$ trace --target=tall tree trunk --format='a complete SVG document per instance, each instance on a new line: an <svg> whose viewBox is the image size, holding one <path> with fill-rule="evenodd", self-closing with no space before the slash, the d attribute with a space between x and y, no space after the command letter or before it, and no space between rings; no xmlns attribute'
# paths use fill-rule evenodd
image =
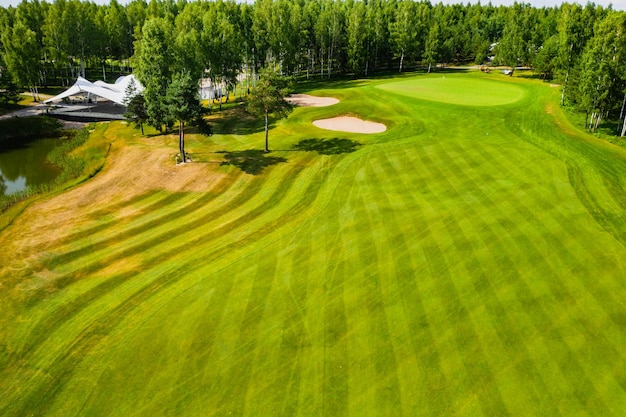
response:
<svg viewBox="0 0 626 417"><path fill-rule="evenodd" d="M562 107L564 105L565 95L565 91L567 86L569 74L569 68L568 71L567 70L566 75L564 83L562 90L561 98L561 102L560 103Z"/></svg>
<svg viewBox="0 0 626 417"><path fill-rule="evenodd" d="M566 75L562 91L561 100L561 106L565 105L564 104L565 96L565 91L567 87L570 70L572 57L572 53L574 45L573 41L570 45Z"/></svg>
<svg viewBox="0 0 626 417"><path fill-rule="evenodd" d="M270 152L269 147L268 137L269 119L269 115L268 111L265 111L265 153L269 153Z"/></svg>
<svg viewBox="0 0 626 417"><path fill-rule="evenodd" d="M184 148L184 123L181 119L179 125L179 147L182 160L183 163L187 162L186 161L186 156Z"/></svg>
<svg viewBox="0 0 626 417"><path fill-rule="evenodd" d="M399 71L401 74L403 69L404 53L404 49L401 54L400 60Z"/></svg>
<svg viewBox="0 0 626 417"><path fill-rule="evenodd" d="M368 41L367 44L366 52L365 67L365 76L368 76L369 66L370 55L369 51L370 49L370 45Z"/></svg>
<svg viewBox="0 0 626 417"><path fill-rule="evenodd" d="M327 78L330 79L331 77L331 70L332 56L333 52L332 51L332 47L329 47L328 54L327 74Z"/></svg>
<svg viewBox="0 0 626 417"><path fill-rule="evenodd" d="M597 132L600 123L602 119L602 112L598 112L596 122L593 129L594 133Z"/></svg>
<svg viewBox="0 0 626 417"><path fill-rule="evenodd" d="M620 120L622 120L624 117L624 111L626 107L626 95L625 93L624 97L620 112L619 119ZM623 134L622 135L623 137Z"/></svg>

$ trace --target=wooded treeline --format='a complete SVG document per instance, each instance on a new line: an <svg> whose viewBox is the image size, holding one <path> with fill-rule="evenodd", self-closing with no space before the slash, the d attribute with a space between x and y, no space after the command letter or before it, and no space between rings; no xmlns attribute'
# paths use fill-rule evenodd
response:
<svg viewBox="0 0 626 417"><path fill-rule="evenodd" d="M133 58L147 48L155 57L155 67L167 67L163 74L186 70L195 79L208 78L217 83L234 84L238 73L254 73L268 65L278 67L282 73L304 77L331 77L338 74L371 75L381 71L401 71L418 66L431 71L439 64L494 64L531 67L547 79L553 79L563 85L562 102L574 105L588 115L587 124L593 131L605 117L624 120L626 113L626 14L589 3L585 6L570 4L549 8L535 8L521 2L509 7L486 5L446 5L406 0L258 0L253 4L230 1L134 0L124 6L113 0L107 6L76 0L57 0L51 3L26 0L16 7L0 8L0 51L2 74L23 87L70 84L88 68L104 78L127 72L137 64Z"/></svg>

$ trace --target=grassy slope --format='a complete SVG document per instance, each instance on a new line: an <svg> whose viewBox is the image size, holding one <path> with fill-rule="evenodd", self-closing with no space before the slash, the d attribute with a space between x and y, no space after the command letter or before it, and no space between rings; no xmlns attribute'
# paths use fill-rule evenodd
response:
<svg viewBox="0 0 626 417"><path fill-rule="evenodd" d="M624 185L626 167L624 151L579 134L554 105L556 89L494 74L445 75L449 77L484 77L516 83L528 92L520 103L480 108L421 101L387 93L375 87L394 80L349 83L316 93L341 97L340 105L317 109L300 109L270 132L274 161L258 175L247 175L235 166L220 166L221 150L235 151L262 146L262 133L252 124L218 127L218 132L253 133L249 136L220 134L209 140L190 140L189 150L222 176L207 183L205 191L121 188L124 194L97 204L78 199L79 207L46 201L73 221L58 225L53 245L35 237L47 218L36 204L2 234L0 313L0 415L204 416L227 415L343 416L419 415L619 415L626 407L626 374L620 349L626 341L623 275L626 237ZM311 127L310 120L348 113L387 123L387 133L369 136L328 132ZM175 150L175 138L119 139L125 129L115 124L95 132L112 140L112 156L135 148ZM302 139L359 141L356 152L329 155L291 150ZM247 167L263 165L262 155L250 155ZM66 198L78 198L82 185ZM111 162L98 177L114 169Z"/></svg>

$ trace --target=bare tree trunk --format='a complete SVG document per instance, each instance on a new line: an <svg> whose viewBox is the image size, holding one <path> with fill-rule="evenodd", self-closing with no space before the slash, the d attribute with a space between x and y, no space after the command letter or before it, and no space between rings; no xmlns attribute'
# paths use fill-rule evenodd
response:
<svg viewBox="0 0 626 417"><path fill-rule="evenodd" d="M404 54L404 50L403 49L400 59L399 72L402 73L403 67Z"/></svg>
<svg viewBox="0 0 626 417"><path fill-rule="evenodd" d="M365 67L365 76L368 76L370 53L369 55L370 45L368 41L367 44L366 54Z"/></svg>
<svg viewBox="0 0 626 417"><path fill-rule="evenodd" d="M331 73L332 55L332 47L329 47L328 56L327 75L328 79L332 78L331 77Z"/></svg>
<svg viewBox="0 0 626 417"><path fill-rule="evenodd" d="M561 106L565 105L564 104L565 96L565 89L566 91L568 81L572 57L572 53L574 45L573 41L570 45L568 60L567 70L562 91L561 100Z"/></svg>
<svg viewBox="0 0 626 417"><path fill-rule="evenodd" d="M269 116L268 111L265 111L265 150L264 148L265 153L269 153L270 152L269 147L268 135L269 123Z"/></svg>
<svg viewBox="0 0 626 417"><path fill-rule="evenodd" d="M619 120L622 120L624 117L624 112L626 105L626 95L625 93L624 97L620 112ZM625 135L624 134L622 129L622 133L621 136ZM619 131L619 126L618 129Z"/></svg>
<svg viewBox="0 0 626 417"><path fill-rule="evenodd" d="M602 119L602 112L598 112L596 121L593 132L597 132L600 123Z"/></svg>
<svg viewBox="0 0 626 417"><path fill-rule="evenodd" d="M179 147L182 160L182 164L186 162L186 157L184 147L184 123L181 119L179 125Z"/></svg>
<svg viewBox="0 0 626 417"><path fill-rule="evenodd" d="M565 96L565 92L567 85L569 74L569 69L566 74L566 75L563 87L562 90L561 101L560 103L562 107L564 104Z"/></svg>

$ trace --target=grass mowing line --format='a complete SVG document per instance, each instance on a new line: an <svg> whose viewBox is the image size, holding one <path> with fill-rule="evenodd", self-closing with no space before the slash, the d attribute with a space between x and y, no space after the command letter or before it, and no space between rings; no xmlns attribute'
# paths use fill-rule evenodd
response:
<svg viewBox="0 0 626 417"><path fill-rule="evenodd" d="M154 216L164 216L167 214L158 214L159 210L174 203L180 203L181 193L177 193L162 191L156 191L152 192L148 191L128 200L107 206L94 212L90 213L89 217L93 218L98 224L67 236L65 241L74 242L106 231L126 220L125 227L132 227L132 222L139 216L149 213L155 212ZM214 189L225 188L226 178L221 178L208 192L207 196L217 197L220 193L212 194ZM193 193L188 193L189 198L196 198ZM118 214L114 218L110 215L114 212ZM109 218L110 220L102 222L103 218ZM206 201L208 204L211 200Z"/></svg>
<svg viewBox="0 0 626 417"><path fill-rule="evenodd" d="M457 236L458 229L453 229L448 231L452 237ZM451 222L449 217L445 223L447 228L449 229L451 225L456 224L456 222ZM465 250L468 246L467 242L461 244L460 250ZM454 239L457 243L454 244L456 245L458 249L459 247L458 239ZM458 171L459 170L455 169L451 171L458 172ZM451 158L446 158L447 160Z"/></svg>
<svg viewBox="0 0 626 417"><path fill-rule="evenodd" d="M405 342L411 346L413 357L418 361L415 365L419 371L413 371L415 375L420 375L419 379L422 383L403 396L403 403L414 400L413 410L406 410L404 414L413 414L418 411L423 412L442 413L446 406L445 401L437 401L437 399L448 397L446 382L442 379L441 360L437 350L432 348L435 338L428 321L423 299L426 292L417 284L425 277L410 271L420 271L420 265L416 260L416 256L411 256L413 251L410 237L405 233L398 233L398 247L402 247L402 256L396 259L396 265L410 264L401 270L392 284L400 296L403 314L407 323L407 335L416 335ZM384 178L399 178L402 186L397 194L405 197L399 212L412 212L415 207L419 207L419 201L414 193L408 192L415 186L407 182L408 176L394 175L406 171L406 167L413 166L408 152L394 148L392 158L385 154ZM396 228L396 230L418 231L426 227L421 216L417 215L402 221L411 220L411 227ZM399 211L393 210L392 215ZM374 409L369 406L365 409ZM417 342L419 338L420 347Z"/></svg>
<svg viewBox="0 0 626 417"><path fill-rule="evenodd" d="M167 205L175 205L179 207L178 212L183 212L187 209L202 207L212 198L207 194L169 194L158 200L159 210L147 211L139 208L133 213L122 218L111 218L94 226L89 227L64 239L59 245L58 252L49 255L46 263L49 268L55 269L56 265L60 265L71 262L71 260L86 256L93 256L98 251L110 248L129 238L150 230L157 226L166 219L170 217L170 213L167 209Z"/></svg>
<svg viewBox="0 0 626 417"><path fill-rule="evenodd" d="M379 232L376 227L381 225L375 219L380 218L386 218L389 225L393 225L393 212L390 207L379 204L386 200L384 192L380 197L374 185L384 184L389 177L382 174L380 164L382 157L370 158L367 165L371 174L367 177L372 179L363 184L366 194L361 196L364 205L368 201L375 203L368 208L366 216L376 233L371 235L374 240L376 255L377 273L371 277L369 287L371 294L375 294L368 306L370 328L371 333L379 335L380 345L375 347L374 366L377 373L376 379L385 381L384 390L379 390L376 395L379 408L386 404L392 415L402 415L402 409L400 405L404 403L402 396L399 371L402 369L397 365L403 361L398 357L400 346L393 340L401 340L401 332L394 332L396 325L395 320L390 323L388 311L392 302L396 297L390 297L388 289L393 285L389 282L396 274L394 266L387 261L392 254L386 254L389 241L388 228L382 228ZM393 230L402 230L400 227Z"/></svg>
<svg viewBox="0 0 626 417"><path fill-rule="evenodd" d="M510 385L501 380L508 379L509 384L511 379L516 380L519 374L527 374L538 375L535 365L531 362L530 369L520 369L520 360L526 356L527 351L521 338L515 337L516 333L510 329L515 329L519 326L519 322L513 321L508 315L495 286L488 277L489 273L478 260L473 258L470 253L467 257L466 268L475 278L470 283L474 292L473 297L478 298L485 307L489 320L480 320L481 326L478 334L481 346L491 346L490 354L486 356L490 369L495 370L493 383L496 387ZM462 252L473 245L467 238L467 230L462 230L460 222L446 222L448 232L453 238L455 247ZM527 397L526 393L516 393L515 401L523 403L538 400ZM511 400L507 405L510 413L517 414L520 410L511 409ZM500 341L497 349L493 348L493 339ZM484 226L480 226L482 236L487 233ZM504 263L511 264L512 260L508 258ZM512 352L513 349L522 351L524 353ZM492 232L496 240L498 235ZM501 292L507 288L501 289L497 286ZM498 351L503 351L499 356ZM502 393L504 398L509 398Z"/></svg>
<svg viewBox="0 0 626 417"><path fill-rule="evenodd" d="M380 169L376 169L376 165L374 165L374 170L378 173L377 177L380 179L382 175L382 178L393 178L388 175L390 175L389 171L384 171ZM384 216L387 220L388 221L392 221L394 216L392 215L398 211L396 210L392 210L390 214L385 216ZM376 196L375 198L370 198L370 200L380 201L380 198L385 198L380 196ZM407 229L410 230L418 230L420 229L416 227L414 228L409 228ZM441 388L446 386L445 382L440 384ZM404 227L396 230L402 230L407 228ZM421 217L420 216L414 216L412 217L419 218ZM434 361L435 365L439 361ZM417 357L418 352L417 351L415 357ZM387 160L382 162L384 162L388 162L388 158ZM382 165L384 168L385 164L383 163ZM379 207L375 209L379 211ZM419 332L417 332L413 334L419 334ZM399 194L403 191L398 191ZM433 362L430 362L431 367ZM431 372L426 372L427 375ZM372 191L371 187L370 189L370 193ZM388 208L389 205L384 206ZM381 292L385 292L382 289L381 290ZM409 192L408 195L412 195ZM386 209L386 212L390 210ZM389 166L392 164L388 164ZM376 158L379 159L381 158ZM409 188L411 187L406 187ZM370 216L371 218L371 213Z"/></svg>
<svg viewBox="0 0 626 417"><path fill-rule="evenodd" d="M537 145L563 160L569 165L575 165L586 170L594 169L602 173L603 182L612 184L609 188L616 195L623 194L623 188L618 181L609 181L610 178L619 178L626 172L626 167L623 159L617 160L608 159L608 156L613 156L619 151L621 155L624 151L606 146L590 146L591 140L581 134L579 141L572 141L568 135L562 134L553 134L551 138L558 141L554 143L566 144L555 151L555 146L543 138L543 129L539 132L528 129L529 125L537 124L526 121L518 126L530 131L524 134L525 129L520 129L519 137L525 140L539 138L543 140L533 140ZM597 200L593 205L587 205L588 211L594 215L602 227L606 227L613 222L606 222L607 211L612 211L599 205ZM612 234L623 243L622 232L616 233L615 228L609 225L609 229L613 230ZM583 197L581 201L591 204L592 200ZM572 185L576 188L579 183L575 181ZM568 150L564 159L563 150ZM620 201L623 197L616 197ZM621 226L618 230L625 227Z"/></svg>
<svg viewBox="0 0 626 417"><path fill-rule="evenodd" d="M520 214L525 213L530 213L530 211L524 210L522 209L521 205L517 204L513 204L511 205L519 211L520 211ZM544 275L545 276L549 276L551 275L550 271L544 271L540 273ZM528 242L530 244L526 245L527 250L528 249L532 249L533 247L532 243ZM558 288L560 289L557 289L558 292L562 293L563 288ZM527 237L524 235L519 236L523 239ZM575 301L570 296L570 302L571 302ZM539 259L540 255L541 254L537 254L537 258Z"/></svg>
<svg viewBox="0 0 626 417"><path fill-rule="evenodd" d="M195 216L197 211L203 209L217 197L210 193L195 194L197 193L183 194L175 193L159 201L160 206L158 211L140 210L124 223L120 222L118 218L109 222L114 224L97 225L97 228L103 227L109 230L101 239L94 240L91 233L87 235L85 239L76 239L70 242L73 249L55 257L55 264L62 264L70 262L69 260L78 258L82 256L92 256L94 252L108 248L154 229L158 226L163 226L169 223L180 223L182 218ZM170 204L176 206L175 210L166 210ZM116 229L122 229L119 233Z"/></svg>
<svg viewBox="0 0 626 417"><path fill-rule="evenodd" d="M581 169L573 165L568 164L568 172L571 184L578 198L587 209L589 213L595 220L599 226L614 237L618 241L626 246L626 230L617 226L614 221L615 217L611 215L594 195L590 187L588 187Z"/></svg>
<svg viewBox="0 0 626 417"><path fill-rule="evenodd" d="M92 348L99 343L109 331L132 311L136 309L144 300L154 296L161 287L175 279L176 275L162 267L160 274L167 274L168 279L152 281L138 292L130 294L129 298L122 299L118 296L107 294L105 301L101 299L86 307L81 313L84 318L84 324L77 323L78 317L64 323L56 333L50 335L45 344L34 352L31 359L32 366L36 368L47 369L51 379L38 384L31 379L22 382L16 387L28 387L31 393L23 393L18 389L12 395L21 394L11 404L10 409L17 415L26 415L29 409L44 409L52 405L54 398L67 382L78 364L73 360L74 356L85 357ZM102 304L111 305L106 318L102 317ZM58 348L53 350L48 348L48 344ZM137 277L134 281L143 281Z"/></svg>
<svg viewBox="0 0 626 417"><path fill-rule="evenodd" d="M95 298L89 294L95 295L93 289L89 289L87 293L83 294L78 294L82 297L87 294L86 303L76 303L72 302L69 306L66 299L62 301L64 302L60 304L61 308L58 312L65 317L69 312L67 308L71 306L74 309L79 309L94 302ZM48 303L47 308L44 312L47 316L42 315L42 317L47 317L47 320L41 319L42 326L39 326L34 328L36 334L39 335L39 339L46 337L47 332L44 332L42 327L49 328L50 324L57 323L57 320L50 320L50 316L51 312L49 308L54 306L54 304L50 305ZM110 291L117 286L110 287L110 283L106 283L97 287L97 294L102 295L101 290L104 284ZM108 261L99 262L98 265L107 264L114 261L114 257L110 257ZM123 283L126 280L115 281L119 284ZM88 273L83 269L80 273ZM128 255L128 251L126 250L124 255ZM155 240L161 239L159 238Z"/></svg>
<svg viewBox="0 0 626 417"><path fill-rule="evenodd" d="M302 335L292 331L292 324L297 318L293 316L296 307L290 298L284 296L284 282L281 278L281 273L269 280L262 273L260 279L266 279L271 289L262 306L262 322L266 323L265 330L256 336L262 341L251 357L251 383L246 386L245 404L255 404L255 408L262 414L270 414L277 409L282 409L290 407L285 401L285 392L293 392L296 396L299 391L301 379L293 370L298 367L298 358L297 349L302 342ZM278 256L267 260L278 268Z"/></svg>
<svg viewBox="0 0 626 417"><path fill-rule="evenodd" d="M495 383L495 371L490 365L483 347L480 342L479 333L470 313L475 308L468 304L469 299L474 304L474 298L466 296L469 284L466 280L455 280L456 276L467 276L463 273L451 271L450 266L454 265L455 270L464 266L461 260L455 258L454 262L449 262L445 272L441 273L439 284L440 289L439 300L446 300L444 304L440 304L442 309L459 322L464 323L458 333L453 336L454 354L458 355L462 368L461 385L457 386L457 390L465 390L470 389L476 393L476 390L472 388L472 383L480 382L481 386L476 395L463 404L458 404L457 408L463 410L467 409L472 413L479 412L486 415L505 415L509 414L501 393ZM442 232L445 233L446 246L452 248L455 244L455 236L449 229L451 224L456 222L454 217L448 215L445 220L442 220L443 226ZM437 167L441 166L447 170L442 172L442 176L448 180L455 177L451 169L438 163ZM449 248L446 252L450 252Z"/></svg>
<svg viewBox="0 0 626 417"><path fill-rule="evenodd" d="M164 310L170 301L193 288L197 288L200 282L205 281L205 274L197 273L195 279L182 289L176 286L172 286L162 289L159 294L163 300L148 310L152 311L148 316L135 314L126 317L122 323L112 330L110 338L121 341L128 338L128 329L141 329L152 334L161 335L162 322L170 318ZM195 331L196 338L191 342L190 349L197 357L197 362L203 362L213 357L216 353L215 348L218 331L217 327L222 323L234 320L226 307L220 309L217 303L206 303L204 310L205 321L201 322L202 331ZM147 413L153 413L171 406L175 396L181 396L185 393L177 391L171 392L160 392L157 388L149 398L161 398L162 407L153 411L134 401L131 408L119 410L119 415L129 415L136 412L137 408L145 408ZM231 295L244 294L238 284L246 284L241 279L237 280L220 280L220 285L213 287L211 300L230 300ZM194 382L185 392L191 395L209 383L213 385L228 384L226 380L221 381L217 380L205 381L202 375L203 371L197 371L187 377ZM98 385L106 385L105 374L112 374L116 375L112 382L111 389L123 382L123 372L119 372L116 368L108 369L101 367L98 376ZM172 344L169 340L162 341L162 338L158 338L149 345L145 346L144 350L152 350L162 357L166 348ZM145 366L140 371L151 373L142 380L158 387L159 375L152 366ZM109 363L120 362L122 354L121 349L116 349L106 355ZM103 404L94 401L90 400L81 405L81 410L90 410L102 408ZM149 326L148 321L159 315L165 315L162 319L155 320L155 326ZM183 323L193 323L189 320L185 321L185 315L179 320ZM153 304L156 300L152 298L149 303ZM91 394L97 388L94 384ZM90 365L86 364L86 369L91 369ZM239 289L235 294L234 288ZM67 388L71 393L72 387ZM144 312L148 309L144 305ZM181 305L180 312L184 310ZM227 316L230 320L224 320ZM190 306L186 303L185 308ZM147 351L146 356L151 352Z"/></svg>
<svg viewBox="0 0 626 417"><path fill-rule="evenodd" d="M186 213L180 218L174 218L168 221L156 230L145 231L141 234L131 233L129 237L122 240L125 245L118 248L114 253L106 245L101 245L99 252L103 254L104 259L88 265L84 264L83 255L95 255L88 258L99 258L94 254L85 253L87 250L82 250L77 253L69 253L67 257L63 255L51 260L49 268L62 269L64 273L77 273L81 274L92 273L121 256L125 257L143 252L143 248L149 245L164 244L174 239L181 239L180 235L184 233L197 235L196 229L201 226L205 226L208 221L219 223L222 217L233 211L241 210L242 205L266 204L272 197L263 192L262 201L257 203L255 199L247 193L253 191L255 196L261 188L261 182L256 182L254 187L246 189L246 193L242 194L237 194L233 197L225 196L228 205L224 207L219 207L217 216L212 209L198 218L194 213ZM175 229L163 227L173 223L177 224ZM183 232L190 229L192 232ZM205 208L200 205L198 209Z"/></svg>
<svg viewBox="0 0 626 417"><path fill-rule="evenodd" d="M565 287L561 286L552 290L553 295L563 294ZM576 305L576 301L572 295L568 295L568 300L562 300L572 305ZM513 207L526 213L530 213L530 209L516 205ZM527 244L525 245L526 249L533 248L534 242L527 241ZM545 271L540 273L539 275L548 276L554 275ZM602 303L599 302L600 298L596 298L597 305L601 307ZM540 258L541 254L538 253L535 255L538 260ZM525 234L519 237L522 239L526 239ZM549 281L553 286L557 283L553 281ZM593 339L591 339L587 342L593 343ZM584 270L584 266L580 265L583 270ZM547 236L553 236L552 234ZM570 280L570 285L572 283Z"/></svg>
<svg viewBox="0 0 626 417"><path fill-rule="evenodd" d="M452 221L445 221L445 225L448 232L452 239L454 245L460 253L465 253L469 250L471 250L471 242L465 238L465 233L458 222ZM474 260L473 268L470 261L469 265L466 261L463 266L467 269L467 273L476 274L476 269L480 266L476 260ZM487 366L491 369L496 369L497 365L494 361L494 354L489 355L485 355L485 359L489 362ZM383 162L387 162L387 164L383 163L380 164L381 168L386 166L390 167L389 158L385 158ZM479 339L483 340L482 335L485 331L485 329L481 327L481 332L476 332ZM393 177L387 169L384 173L384 177ZM474 210L473 206L469 206L469 211L473 212ZM487 345L483 342L479 342L480 346ZM467 222L465 223L471 226L472 223ZM445 158L449 160L454 158ZM481 293L477 291L477 295ZM497 374L494 375L497 379ZM460 171L454 170L452 170L458 172ZM403 230L401 229L396 229L397 230Z"/></svg>

